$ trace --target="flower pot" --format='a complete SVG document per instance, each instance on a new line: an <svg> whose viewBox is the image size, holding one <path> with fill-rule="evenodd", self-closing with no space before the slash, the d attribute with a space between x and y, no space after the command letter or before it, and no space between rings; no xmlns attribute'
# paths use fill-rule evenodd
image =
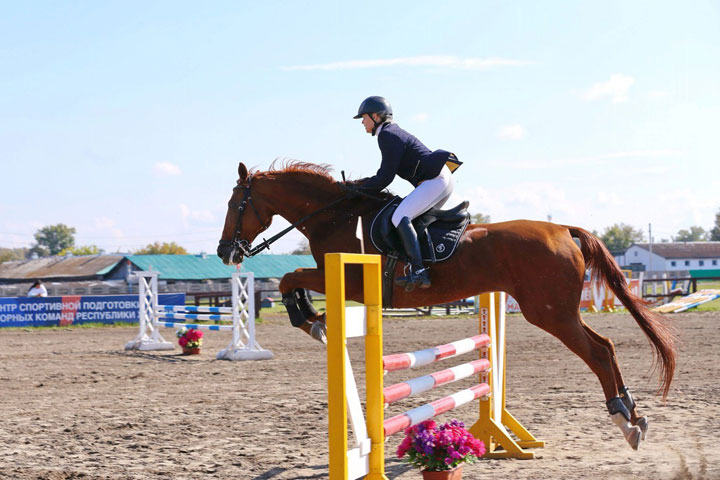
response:
<svg viewBox="0 0 720 480"><path fill-rule="evenodd" d="M460 480L462 477L462 464L450 470L440 471L434 471L422 470L423 480Z"/></svg>
<svg viewBox="0 0 720 480"><path fill-rule="evenodd" d="M195 355L200 354L200 348L198 347L199 348L182 347L183 351L183 355Z"/></svg>

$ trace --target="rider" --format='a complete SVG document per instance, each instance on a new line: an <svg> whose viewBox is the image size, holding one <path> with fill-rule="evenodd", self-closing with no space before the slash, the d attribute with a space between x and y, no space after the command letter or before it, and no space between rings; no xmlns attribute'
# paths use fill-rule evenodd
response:
<svg viewBox="0 0 720 480"><path fill-rule="evenodd" d="M406 285L406 290L410 291L417 286L428 289L431 285L428 268L424 267L418 238L412 220L434 207L440 207L445 203L453 191L454 183L451 173L461 164L453 153L442 150L431 151L415 137L394 123L391 105L384 97L372 96L365 99L361 104L355 119L361 119L366 132L378 137L378 143L382 156L381 165L375 176L357 182L360 189L380 190L388 186L397 175L411 183L415 188L398 206L391 220L397 231L410 262L410 270L408 275L396 279L399 285Z"/></svg>

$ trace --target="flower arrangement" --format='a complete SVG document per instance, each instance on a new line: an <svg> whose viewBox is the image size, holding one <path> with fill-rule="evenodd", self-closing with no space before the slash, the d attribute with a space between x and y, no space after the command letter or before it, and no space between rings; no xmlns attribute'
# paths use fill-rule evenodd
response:
<svg viewBox="0 0 720 480"><path fill-rule="evenodd" d="M453 469L464 462L471 463L485 454L486 449L482 441L476 439L464 427L462 422L454 420L439 427L432 419L405 430L405 437L397 449L397 456L412 465L427 471L444 471Z"/></svg>
<svg viewBox="0 0 720 480"><path fill-rule="evenodd" d="M187 327L183 327L176 332L177 337L179 338L178 343L181 347L191 349L195 348L199 348L202 344L203 332L199 330L191 328L189 330Z"/></svg>

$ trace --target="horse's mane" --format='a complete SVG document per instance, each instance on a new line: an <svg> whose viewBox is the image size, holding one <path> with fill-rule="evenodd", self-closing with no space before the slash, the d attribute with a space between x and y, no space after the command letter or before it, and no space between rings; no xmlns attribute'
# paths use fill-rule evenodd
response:
<svg viewBox="0 0 720 480"><path fill-rule="evenodd" d="M286 159L278 158L273 161L267 171L258 171L252 172L252 175L263 176L269 176L277 174L294 173L307 174L316 178L324 180L336 185L339 182L331 175L332 169L331 165L325 164L316 164L293 159ZM384 201L394 197L394 193L387 191L373 193L377 200Z"/></svg>
<svg viewBox="0 0 720 480"><path fill-rule="evenodd" d="M266 172L257 172L258 175L280 173L305 173L324 178L334 183L337 182L336 181L331 174L332 169L330 165L326 164L317 164L291 159L275 159L271 164L269 168Z"/></svg>

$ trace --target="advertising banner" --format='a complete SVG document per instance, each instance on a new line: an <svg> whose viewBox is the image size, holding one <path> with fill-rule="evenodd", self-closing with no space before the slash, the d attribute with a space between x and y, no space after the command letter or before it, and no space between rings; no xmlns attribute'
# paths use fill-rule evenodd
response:
<svg viewBox="0 0 720 480"><path fill-rule="evenodd" d="M91 296L36 297L0 297L0 327L64 326L73 324L94 323L139 322L138 295L121 295ZM185 293L159 294L158 302L163 305L185 305Z"/></svg>

